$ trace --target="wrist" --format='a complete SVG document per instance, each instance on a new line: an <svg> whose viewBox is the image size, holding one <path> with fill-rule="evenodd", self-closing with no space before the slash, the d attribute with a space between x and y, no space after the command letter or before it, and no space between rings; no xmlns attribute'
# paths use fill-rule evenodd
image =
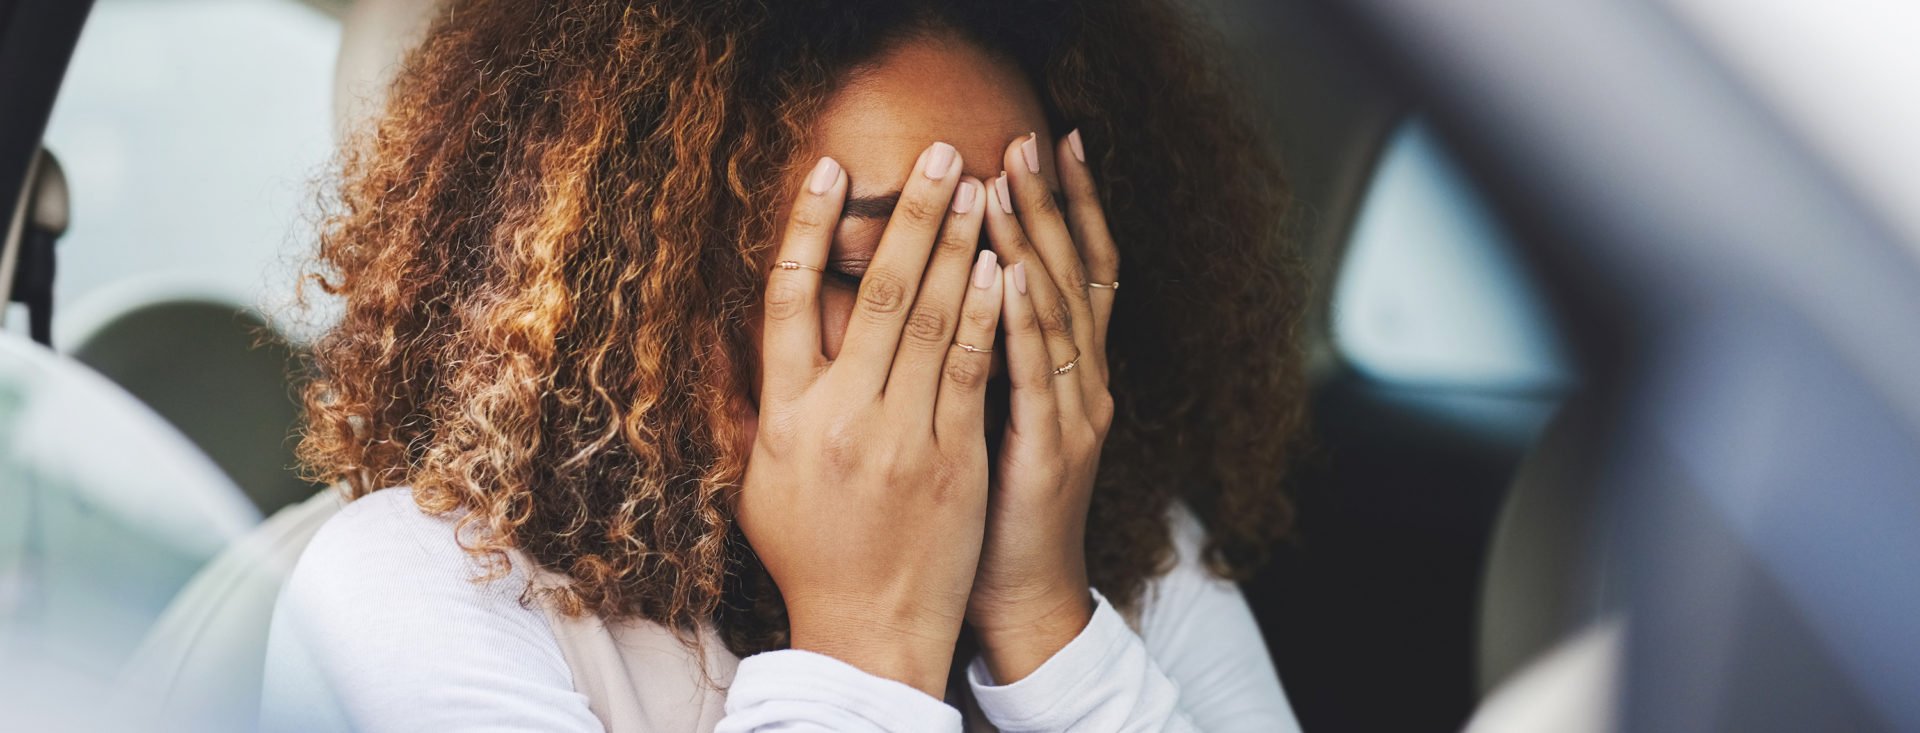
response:
<svg viewBox="0 0 1920 733"><path fill-rule="evenodd" d="M1014 683L1030 675L1076 638L1090 624L1095 606L1090 589L1083 585L1071 590L1064 589L1048 597L1034 599L1017 608L1002 609L991 617L973 625L981 646L981 657L996 684L1003 685Z"/></svg>
<svg viewBox="0 0 1920 733"><path fill-rule="evenodd" d="M958 623L945 624L882 622L867 614L841 614L790 609L790 648L829 656L874 675L906 684L936 698L943 698L958 630Z"/></svg>

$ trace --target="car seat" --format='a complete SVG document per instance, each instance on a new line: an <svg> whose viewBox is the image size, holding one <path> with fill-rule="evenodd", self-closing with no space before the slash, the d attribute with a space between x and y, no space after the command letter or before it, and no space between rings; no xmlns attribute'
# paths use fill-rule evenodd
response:
<svg viewBox="0 0 1920 733"><path fill-rule="evenodd" d="M158 729L250 729L254 727L272 613L279 591L308 541L342 505L338 492L327 490L279 511L209 563L174 600L122 672L123 691L117 702L142 713ZM423 31L434 0L359 0L345 11L335 81L335 111L337 130L350 131L380 105L383 90L399 60Z"/></svg>
<svg viewBox="0 0 1920 733"><path fill-rule="evenodd" d="M118 666L132 654L146 632L196 571L259 522L259 515L219 469L155 413L99 375L13 333L0 333L0 708L14 724L44 714L68 728L80 724L74 717L97 714Z"/></svg>

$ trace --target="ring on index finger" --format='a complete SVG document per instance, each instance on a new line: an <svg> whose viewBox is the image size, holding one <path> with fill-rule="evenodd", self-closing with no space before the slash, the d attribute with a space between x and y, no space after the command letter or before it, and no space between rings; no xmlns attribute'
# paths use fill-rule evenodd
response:
<svg viewBox="0 0 1920 733"><path fill-rule="evenodd" d="M823 268L806 264L791 260L784 260L776 263L777 268L785 270L808 270L824 274Z"/></svg>

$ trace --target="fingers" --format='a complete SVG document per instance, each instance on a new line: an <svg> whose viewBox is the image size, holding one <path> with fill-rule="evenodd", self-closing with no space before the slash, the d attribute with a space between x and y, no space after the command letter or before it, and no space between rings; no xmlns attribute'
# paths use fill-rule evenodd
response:
<svg viewBox="0 0 1920 733"><path fill-rule="evenodd" d="M961 174L962 158L952 146L938 141L922 153L904 187L862 283L842 347L831 371L853 388L879 392L885 383L906 321L936 237L950 211L950 204Z"/></svg>
<svg viewBox="0 0 1920 733"><path fill-rule="evenodd" d="M932 415L943 363L947 360L964 298L968 291L969 273L977 255L985 198L980 182L969 177L962 179L949 205L950 210L920 284L918 298L909 312L885 387L888 405L917 414L914 424L929 424L926 417Z"/></svg>
<svg viewBox="0 0 1920 733"><path fill-rule="evenodd" d="M1060 407L1057 393L1072 391L1057 388L1051 353L1032 296L1036 284L1044 279L1032 275L1024 262L1004 268L1003 322L1008 376L1011 386L1008 430L1032 441L1043 450L1058 446L1060 431Z"/></svg>
<svg viewBox="0 0 1920 733"><path fill-rule="evenodd" d="M809 174L794 200L773 270L769 273L764 303L762 399L786 397L803 391L827 364L821 348L819 294L821 279L848 185L844 170L831 158L821 158Z"/></svg>
<svg viewBox="0 0 1920 733"><path fill-rule="evenodd" d="M1049 370L1067 365L1080 357L1080 350L1074 339L1071 310L1048 275L1045 266L1014 214L1006 184L1008 176L1003 174L989 191L990 206L987 213L987 227L993 248L1005 267L1024 266L1026 289L1023 293L1035 312L1043 344L1048 354ZM1081 399L1078 389L1062 389L1057 392L1061 410L1072 412L1080 409ZM1078 383L1077 370L1060 375L1056 382Z"/></svg>
<svg viewBox="0 0 1920 733"><path fill-rule="evenodd" d="M1094 283L1111 284L1118 282L1120 264L1118 250L1110 232L1086 156L1080 133L1077 129L1068 134L1055 149L1059 174L1067 201L1067 220L1072 239L1086 268L1087 277ZM1106 344L1117 288L1090 288L1088 292L1092 320L1089 328L1100 375L1106 375Z"/></svg>
<svg viewBox="0 0 1920 733"><path fill-rule="evenodd" d="M980 251L964 289L964 299L953 343L947 347L941 374L934 418L935 434L941 436L976 439L984 434L984 411L985 387L990 373L993 347L1000 321L1005 283L996 256L990 251Z"/></svg>
<svg viewBox="0 0 1920 733"><path fill-rule="evenodd" d="M1095 351L1092 330L1093 322L1086 283L1088 275L1052 187L1042 174L1043 151L1039 148L1037 134L1014 140L1002 154L1017 216L1028 239L1045 266L1046 274L1071 315L1073 341L1078 353L1091 356Z"/></svg>

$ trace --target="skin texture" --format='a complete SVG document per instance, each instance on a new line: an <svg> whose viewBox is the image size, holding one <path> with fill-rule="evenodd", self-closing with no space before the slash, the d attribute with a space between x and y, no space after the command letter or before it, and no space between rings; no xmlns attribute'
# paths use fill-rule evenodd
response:
<svg viewBox="0 0 1920 733"><path fill-rule="evenodd" d="M319 298L299 455L311 479L341 485L348 498L407 484L423 512L457 516L469 552L494 566L512 549L569 580L536 599L564 613L643 619L681 630L710 625L736 656L793 645L788 602L739 521L762 378L760 311L790 206L808 169L824 154L845 158L849 187L895 188L931 141L949 138L975 177L1010 170L1013 199L1026 190L1015 141L1032 131L1043 178L1073 197L1058 135L1076 129L1125 271L1126 294L1111 301L1111 340L1074 371L1085 427L1061 417L1059 462L1034 461L1037 490L1002 491L1003 437L987 438L1016 408L1012 362L989 385L982 439L989 455L989 519L1015 494L1085 502L1084 584L1049 579L1044 588L1092 586L1125 612L1173 559L1168 510L1187 505L1209 531L1205 562L1223 578L1248 574L1287 527L1291 511L1281 483L1304 405L1296 326L1307 295L1281 226L1286 198L1278 167L1176 0L823 0L464 1L448 5L399 70L382 114L344 143L319 209L316 251L304 273ZM880 59L931 37L983 48L958 61L913 65L886 100L944 87L940 104L912 106L948 115L894 141L825 142L829 107L849 101ZM986 526L970 598L986 598L994 577L1045 578L995 567L1071 567L1070 560L1000 554L996 547L1054 548L1074 543L1061 527L1031 527L1048 541L996 543L1011 532ZM1039 322L1066 323L1044 285L1058 278L1038 231L1029 282ZM1066 449L1100 424L1093 375L1103 377L1114 411L1098 456ZM846 325L827 324L822 359L838 355ZM996 253L1013 243L991 214L983 226ZM1058 339L1044 340L1048 367L1066 361ZM970 608L974 630L1007 627ZM905 105L892 102L882 119L906 124ZM1035 589L1000 596L1055 599ZM1019 350L1001 342L996 361Z"/></svg>
<svg viewBox="0 0 1920 733"><path fill-rule="evenodd" d="M1106 387L1105 331L1114 291L1087 289L1088 260L1111 282L1119 264L1088 170L1067 144L1046 146L1037 132L1007 135L1022 127L1045 129L1037 98L1014 64L956 36L931 34L904 41L857 70L820 116L814 138L827 157L809 172L790 210L781 259L825 266L827 273L775 268L767 289L761 418L740 514L743 528L788 601L795 647L826 653L935 693L943 687L963 609L995 679L1008 684L1025 677L1085 628L1092 611L1083 546L1088 503L1113 408ZM952 349L956 298L943 295L980 239L983 220L994 255L1007 266L1005 338L992 356ZM1010 381L1006 429L996 431L989 492L982 377L991 357ZM940 389L939 411L965 410L925 441L929 381L936 374L962 387ZM906 308L934 233L923 215L944 203L951 212L925 269L920 301ZM953 161L953 175L929 182L929 158ZM828 249L817 226L830 208L839 215ZM942 139L905 169L898 162L928 137ZM841 179L851 176L853 203L835 207ZM992 345L991 328L958 339L963 343ZM890 220L877 217L882 202L898 202ZM796 310L819 308L818 327ZM986 319L974 313L960 320L976 329ZM849 386L847 372L875 375ZM893 376L878 380L880 370L889 356ZM1064 197L1057 190L1062 176L1074 184ZM876 325L890 337L876 348ZM979 277L994 257L980 257ZM819 193L832 170L835 185Z"/></svg>
<svg viewBox="0 0 1920 733"><path fill-rule="evenodd" d="M808 162L829 155L846 168L852 183L850 198L882 197L899 193L919 152L936 139L954 146L963 160L965 174L986 182L1000 174L1002 151L1009 141L1037 130L1045 134L1048 125L1029 81L1007 58L992 56L976 45L941 33L898 44L850 75L850 81L828 100L812 130ZM887 219L843 216L835 233L829 270L858 277L872 258ZM829 356L837 354L853 306L855 286L843 279L830 277L822 298L824 345ZM999 372L1004 366L1004 355L994 357Z"/></svg>
<svg viewBox="0 0 1920 733"><path fill-rule="evenodd" d="M848 179L832 158L824 158L796 198L778 256L802 267L773 269L766 290L760 419L738 511L740 525L787 600L794 647L827 654L935 695L941 694L979 554L986 507L987 459L983 436L985 356L948 348L955 335L978 341L990 338L1000 311L1000 275L989 257L974 258L982 214L978 181L964 180L954 148L938 142L917 159L863 284L836 357L828 360L821 350L821 275Z"/></svg>

